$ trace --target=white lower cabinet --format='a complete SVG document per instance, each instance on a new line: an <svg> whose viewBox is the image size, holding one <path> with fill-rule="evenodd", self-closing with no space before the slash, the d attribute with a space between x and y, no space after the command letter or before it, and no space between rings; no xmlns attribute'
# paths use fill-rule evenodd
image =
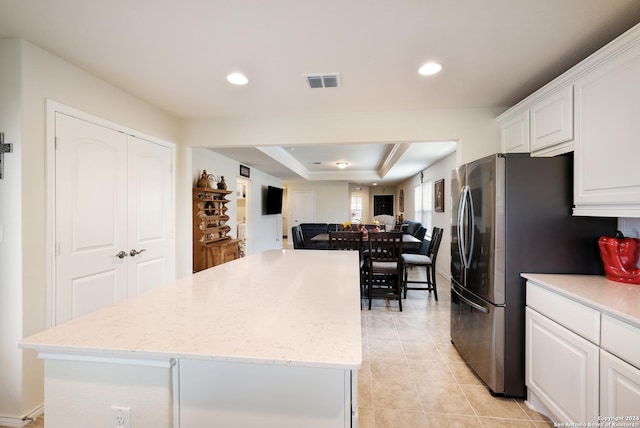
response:
<svg viewBox="0 0 640 428"><path fill-rule="evenodd" d="M548 318L527 307L526 314L526 385L553 414L555 420L559 422L575 422L596 421L599 411L598 407L599 401L598 375L599 371L599 347Z"/></svg>
<svg viewBox="0 0 640 428"><path fill-rule="evenodd" d="M605 426L607 422L626 423L640 425L640 324L632 317L619 319L620 305L637 307L640 302L635 290L615 286L603 279L601 284L596 284L592 277L584 280L589 284L583 284L578 280L569 280L557 286L559 290L569 289L571 294L565 294L550 286L553 282L536 283L527 275L527 292L525 352L526 382L528 390L528 403L557 423L591 424ZM580 291L598 300L584 300L578 295ZM601 302L613 303L613 309Z"/></svg>
<svg viewBox="0 0 640 428"><path fill-rule="evenodd" d="M600 408L600 415L607 417L639 417L640 389L640 370L613 355L606 351L600 350L600 393L601 397ZM638 424L640 420L630 420L627 422L634 422Z"/></svg>
<svg viewBox="0 0 640 428"><path fill-rule="evenodd" d="M256 427L265 428L358 428L357 402L357 371L330 368L287 365L257 364L222 361L198 360L181 360L179 370L180 428L219 427L248 428Z"/></svg>

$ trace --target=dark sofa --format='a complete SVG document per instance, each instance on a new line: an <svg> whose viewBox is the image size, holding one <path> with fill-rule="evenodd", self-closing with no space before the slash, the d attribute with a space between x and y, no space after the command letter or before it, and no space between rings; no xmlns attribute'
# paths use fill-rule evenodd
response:
<svg viewBox="0 0 640 428"><path fill-rule="evenodd" d="M327 233L331 230L332 231L342 230L343 228L342 224L330 223L302 223L298 226L302 236L301 248L308 249L329 249L329 241L312 241L312 238L320 234Z"/></svg>
<svg viewBox="0 0 640 428"><path fill-rule="evenodd" d="M421 223L421 222L413 220L405 220L401 226L401 232L410 234L419 240L423 240L426 233L426 230Z"/></svg>
<svg viewBox="0 0 640 428"><path fill-rule="evenodd" d="M426 229L420 222L413 220L405 220L401 226L401 231L404 233L410 234L420 241L424 241L424 238L426 234ZM402 251L406 253L418 253L419 249L408 248Z"/></svg>

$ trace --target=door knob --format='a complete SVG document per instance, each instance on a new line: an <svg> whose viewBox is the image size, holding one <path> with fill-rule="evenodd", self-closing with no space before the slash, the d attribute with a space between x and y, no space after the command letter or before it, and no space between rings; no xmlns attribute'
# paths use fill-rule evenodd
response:
<svg viewBox="0 0 640 428"><path fill-rule="evenodd" d="M134 257L134 256L139 254L145 251L146 251L146 249L142 249L138 251L134 249L132 249L129 254L130 256Z"/></svg>
<svg viewBox="0 0 640 428"><path fill-rule="evenodd" d="M122 259L127 256L127 253L124 251L120 251L120 252L116 254L116 257L120 258L121 259Z"/></svg>

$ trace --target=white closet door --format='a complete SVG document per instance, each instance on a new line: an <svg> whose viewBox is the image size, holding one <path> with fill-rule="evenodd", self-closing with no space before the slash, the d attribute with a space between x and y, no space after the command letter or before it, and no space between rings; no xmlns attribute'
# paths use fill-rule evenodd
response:
<svg viewBox="0 0 640 428"><path fill-rule="evenodd" d="M127 247L127 138L125 134L58 113L56 113L56 253L55 323L58 324L127 297L127 258L118 258L116 254Z"/></svg>
<svg viewBox="0 0 640 428"><path fill-rule="evenodd" d="M56 112L56 238L55 325L165 284L175 279L174 197L173 193L172 150L165 146L127 135L121 132Z"/></svg>
<svg viewBox="0 0 640 428"><path fill-rule="evenodd" d="M129 254L128 293L130 297L160 286L175 279L175 260L173 221L172 162L172 154L169 148L134 137L129 137L129 172L128 177L129 199L128 220L129 229L128 250Z"/></svg>

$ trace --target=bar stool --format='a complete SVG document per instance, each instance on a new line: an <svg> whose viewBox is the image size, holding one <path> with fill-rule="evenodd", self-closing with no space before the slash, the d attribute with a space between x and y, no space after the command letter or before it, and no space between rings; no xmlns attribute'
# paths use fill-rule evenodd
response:
<svg viewBox="0 0 640 428"><path fill-rule="evenodd" d="M418 290L433 291L436 302L438 299L437 295L436 272L435 268L437 255L443 232L443 228L434 227L429 245L425 245L425 240L418 254L402 253L403 275L403 281L404 299L407 295L407 290ZM408 280L408 268L425 267L426 271L426 281ZM426 287L409 287L408 284L426 284Z"/></svg>

